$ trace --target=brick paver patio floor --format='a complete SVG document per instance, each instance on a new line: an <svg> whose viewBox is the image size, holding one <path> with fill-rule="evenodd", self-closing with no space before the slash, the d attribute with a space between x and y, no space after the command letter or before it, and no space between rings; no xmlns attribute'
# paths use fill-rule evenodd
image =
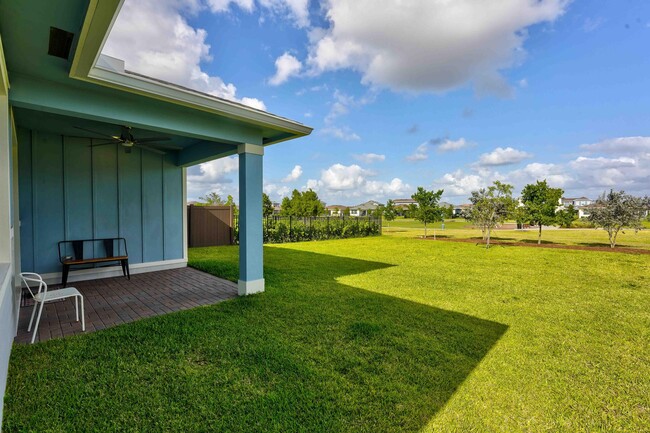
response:
<svg viewBox="0 0 650 433"><path fill-rule="evenodd" d="M131 281L123 277L118 277L68 283L68 286L76 287L84 296L85 304L86 333L145 318L204 305L214 304L237 296L237 284L218 278L206 273L188 267L184 268L131 275ZM43 341L81 333L81 322L75 321L74 299L67 299L62 301L46 303L43 311L36 341ZM34 304L30 301L27 306L21 306L17 335L15 339L16 343L30 343L32 333L26 332ZM53 284L49 289L61 288Z"/></svg>

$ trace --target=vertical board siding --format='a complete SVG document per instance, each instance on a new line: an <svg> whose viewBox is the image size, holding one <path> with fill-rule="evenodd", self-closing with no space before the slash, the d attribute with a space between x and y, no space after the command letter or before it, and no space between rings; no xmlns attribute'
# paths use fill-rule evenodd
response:
<svg viewBox="0 0 650 433"><path fill-rule="evenodd" d="M117 144L111 144L96 147L92 147L93 196L94 234L93 238L107 238L118 237L119 231L118 202L117 159Z"/></svg>
<svg viewBox="0 0 650 433"><path fill-rule="evenodd" d="M33 232L32 209L33 198L32 197L32 158L31 131L20 128L17 131L18 147L19 195L19 201L21 256L21 266L24 271L34 270L34 241Z"/></svg>
<svg viewBox="0 0 650 433"><path fill-rule="evenodd" d="M147 262L163 260L164 256L163 210L162 159L160 155L150 152L144 151L142 154L142 202L143 260Z"/></svg>
<svg viewBox="0 0 650 433"><path fill-rule="evenodd" d="M42 272L55 272L59 270L57 243L64 239L64 202L63 179L63 141L61 135L39 132L33 132L32 137L33 211L34 237L34 267Z"/></svg>
<svg viewBox="0 0 650 433"><path fill-rule="evenodd" d="M129 254L129 261L132 263L143 263L142 248L143 241L142 236L142 208L141 204L142 196L141 171L141 151L134 148L130 154L123 151L118 151L119 181L119 218L120 236L127 240L127 246Z"/></svg>
<svg viewBox="0 0 650 433"><path fill-rule="evenodd" d="M63 143L64 147L64 182L65 194L64 201L65 213L65 239L87 239L93 237L93 202L92 153L89 139L76 137L64 137Z"/></svg>
<svg viewBox="0 0 650 433"><path fill-rule="evenodd" d="M45 273L60 272L57 247L58 241L65 240L120 236L126 239L131 263L138 263L183 258L183 201L182 168L175 166L170 154L164 156L135 149L127 154L121 146L113 145L91 147L91 139L43 133L19 128L18 133L19 195L21 226L21 257L23 270Z"/></svg>
<svg viewBox="0 0 650 433"><path fill-rule="evenodd" d="M164 211L163 215L164 231L164 260L179 259L183 257L183 216L184 208L183 199L182 170L174 170L175 165L170 154L163 157L163 197Z"/></svg>

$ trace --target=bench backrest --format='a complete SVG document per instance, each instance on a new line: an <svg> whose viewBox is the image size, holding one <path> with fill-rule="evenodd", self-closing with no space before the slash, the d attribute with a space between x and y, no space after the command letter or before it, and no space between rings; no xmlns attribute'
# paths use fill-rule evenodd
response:
<svg viewBox="0 0 650 433"><path fill-rule="evenodd" d="M125 238L108 238L60 241L58 244L59 261L62 262L68 260L78 260L98 258L106 258L120 256L128 256L128 253Z"/></svg>

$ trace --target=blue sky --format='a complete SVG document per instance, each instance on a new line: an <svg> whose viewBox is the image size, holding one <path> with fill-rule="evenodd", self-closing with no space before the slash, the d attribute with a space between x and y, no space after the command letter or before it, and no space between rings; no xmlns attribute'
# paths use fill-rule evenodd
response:
<svg viewBox="0 0 650 433"><path fill-rule="evenodd" d="M587 196L593 198L611 187L639 195L650 194L650 2L639 0L612 1L602 0L453 0L328 0L126 0L103 52L124 59L128 69L182 84L293 119L316 128L310 137L266 147L264 188L275 202L295 189L313 188L329 204L354 205L370 199L408 198L418 186L445 190L444 199L457 204L465 202L471 191L498 179L514 184L517 193L526 184L542 178L565 190L565 196ZM188 196L193 200L210 191L237 196L237 162L231 157L189 169Z"/></svg>

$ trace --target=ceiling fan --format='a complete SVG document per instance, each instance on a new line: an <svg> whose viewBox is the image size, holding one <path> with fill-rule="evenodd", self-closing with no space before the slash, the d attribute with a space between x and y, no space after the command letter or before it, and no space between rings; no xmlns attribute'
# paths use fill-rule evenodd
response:
<svg viewBox="0 0 650 433"><path fill-rule="evenodd" d="M95 134L102 137L90 137L97 139L105 138L111 140L103 143L91 144L91 147L103 146L106 145L119 143L124 148L126 153L131 153L132 148L136 147L161 155L167 153L160 149L173 150L182 150L181 146L168 145L155 143L161 141L167 141L171 139L168 137L157 137L135 138L132 132L132 128L129 126L121 126L121 131L120 135L109 135L96 131L76 126L74 128Z"/></svg>

